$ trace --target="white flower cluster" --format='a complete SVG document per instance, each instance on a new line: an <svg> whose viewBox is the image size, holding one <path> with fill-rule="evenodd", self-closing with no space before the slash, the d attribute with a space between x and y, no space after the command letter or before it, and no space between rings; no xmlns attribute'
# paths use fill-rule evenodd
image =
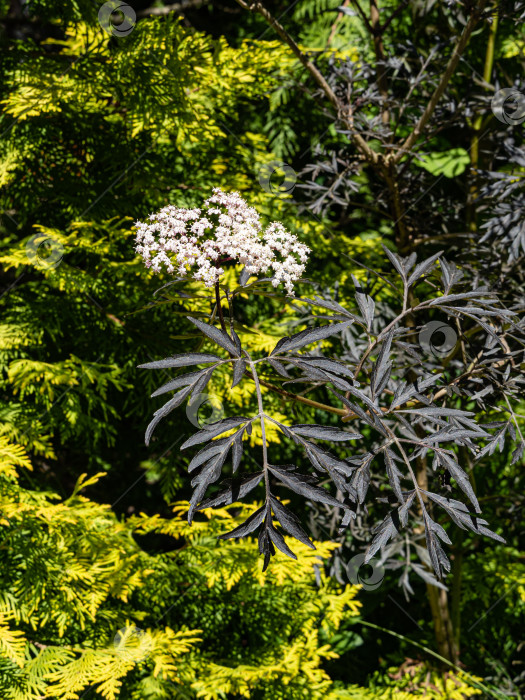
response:
<svg viewBox="0 0 525 700"><path fill-rule="evenodd" d="M143 258L147 267L159 272L163 265L170 274L176 271L183 278L194 267L193 277L204 282L207 287L212 287L225 271L221 266L224 262L231 261L244 264L248 272L253 274L273 272L273 287L283 283L288 293L293 295L293 283L302 276L310 249L302 243L280 223L274 221L263 231L257 211L248 205L238 192L226 193L219 188L214 188L212 196L205 201L203 208L185 209L169 205L156 214L149 215L149 223L136 222L136 250Z"/></svg>

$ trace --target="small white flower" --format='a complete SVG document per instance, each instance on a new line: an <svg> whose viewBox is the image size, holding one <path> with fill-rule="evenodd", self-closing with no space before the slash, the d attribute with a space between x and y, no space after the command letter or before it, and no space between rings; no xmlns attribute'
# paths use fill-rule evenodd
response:
<svg viewBox="0 0 525 700"><path fill-rule="evenodd" d="M293 296L293 282L300 279L304 271L310 249L302 243L279 222L273 222L263 231L258 212L248 205L238 192L227 193L219 188L214 188L212 196L205 201L203 209L184 209L169 205L156 214L151 214L148 218L152 223L136 222L136 252L141 255L147 267L159 272L163 266L170 275L176 269L166 251L173 253L178 266L177 273L186 277L188 267L192 268L194 280L202 280L206 287L212 287L225 272L220 264L224 259L245 264L250 274L267 273L270 269L274 271L273 287L283 283L288 293Z"/></svg>

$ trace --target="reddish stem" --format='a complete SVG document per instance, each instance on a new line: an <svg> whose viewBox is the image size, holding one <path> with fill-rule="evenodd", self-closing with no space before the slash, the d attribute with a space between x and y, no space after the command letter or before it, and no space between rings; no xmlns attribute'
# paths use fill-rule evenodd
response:
<svg viewBox="0 0 525 700"><path fill-rule="evenodd" d="M225 322L221 305L221 299L220 294L219 281L217 280L215 284L215 292L217 308L218 313L222 329L225 332L227 332Z"/></svg>

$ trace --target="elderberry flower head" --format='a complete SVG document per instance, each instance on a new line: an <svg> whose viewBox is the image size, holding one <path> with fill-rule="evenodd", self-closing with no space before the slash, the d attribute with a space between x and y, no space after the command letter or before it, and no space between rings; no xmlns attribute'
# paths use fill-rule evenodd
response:
<svg viewBox="0 0 525 700"><path fill-rule="evenodd" d="M213 286L224 273L223 263L229 261L244 264L248 273L255 274L273 272L273 287L283 283L288 293L293 296L293 283L302 276L310 249L302 243L280 223L273 222L263 230L257 211L248 205L238 192L225 193L221 188L214 188L212 196L205 201L203 208L190 209L180 208L170 205L149 216L149 223L136 222L136 250L142 257L147 267L159 272L164 267L169 274L176 272L182 278L191 272L194 279L202 281L207 287Z"/></svg>

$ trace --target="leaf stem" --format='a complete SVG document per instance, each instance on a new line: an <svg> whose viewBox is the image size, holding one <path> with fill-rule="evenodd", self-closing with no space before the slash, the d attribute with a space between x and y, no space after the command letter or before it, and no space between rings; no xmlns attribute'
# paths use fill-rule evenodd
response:
<svg viewBox="0 0 525 700"><path fill-rule="evenodd" d="M518 423L516 419L516 415L513 410L509 401L507 395L503 394L504 398L507 405L513 421L515 425L522 442L524 442L523 434L522 433Z"/></svg>
<svg viewBox="0 0 525 700"><path fill-rule="evenodd" d="M391 439L396 445L408 469L415 488L416 493L424 516L426 511L423 498L421 492L421 488L416 477L409 460L399 440L392 430L389 429L388 426L384 426L389 434Z"/></svg>
<svg viewBox="0 0 525 700"><path fill-rule="evenodd" d="M215 292L217 308L220 321L222 330L227 333L225 322L221 305L221 300L219 283L218 279L215 284Z"/></svg>
<svg viewBox="0 0 525 700"><path fill-rule="evenodd" d="M347 416L349 415L347 410L338 408L321 403L287 391L276 386L264 380L258 379L260 384L286 398L303 403L306 405L341 416Z"/></svg>
<svg viewBox="0 0 525 700"><path fill-rule="evenodd" d="M244 352L250 365L255 385L257 397L259 415L261 426L263 465L264 475L266 490L266 500L268 501L270 494L270 489L268 469L267 443L266 439L265 422L265 417L259 378L257 372L255 365L250 356L245 350Z"/></svg>

